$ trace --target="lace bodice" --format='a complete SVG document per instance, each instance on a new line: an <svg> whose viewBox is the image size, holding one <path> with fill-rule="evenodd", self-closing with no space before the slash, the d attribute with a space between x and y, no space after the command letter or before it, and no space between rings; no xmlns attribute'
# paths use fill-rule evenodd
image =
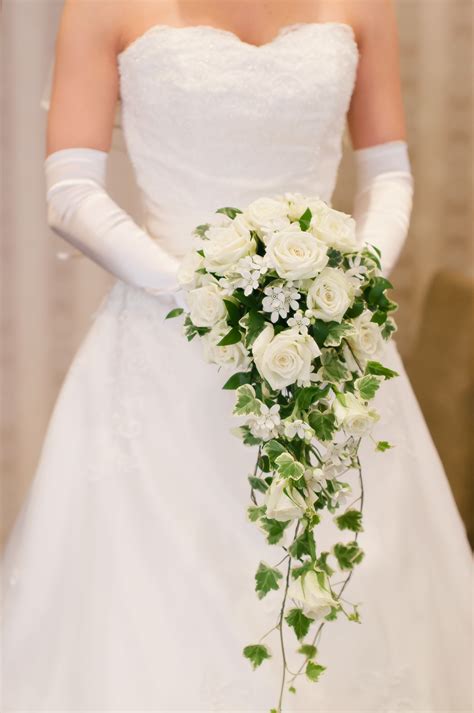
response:
<svg viewBox="0 0 474 713"><path fill-rule="evenodd" d="M178 255L186 251L192 227L209 219L217 208L230 205L241 206L260 196L289 191L301 191L330 199L335 184L347 111L355 80L359 52L352 29L347 23L300 23L284 27L273 40L261 46L246 43L230 31L203 25L183 27L154 25L118 55L123 131L145 207L145 228L170 251Z"/></svg>

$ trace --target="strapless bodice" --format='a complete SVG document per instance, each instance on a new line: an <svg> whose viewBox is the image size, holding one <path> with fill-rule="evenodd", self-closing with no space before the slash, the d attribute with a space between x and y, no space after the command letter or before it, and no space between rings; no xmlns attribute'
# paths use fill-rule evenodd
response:
<svg viewBox="0 0 474 713"><path fill-rule="evenodd" d="M269 43L259 46L244 42L232 32L207 26L174 27L167 25L155 25L134 41L118 56L124 137L144 203L146 229L176 255L182 254L189 244L192 227L209 219L217 208L224 206L242 206L259 196L292 191L316 194L329 201L335 185L347 112L354 85L359 53L352 28L348 24L332 22L288 25Z"/></svg>

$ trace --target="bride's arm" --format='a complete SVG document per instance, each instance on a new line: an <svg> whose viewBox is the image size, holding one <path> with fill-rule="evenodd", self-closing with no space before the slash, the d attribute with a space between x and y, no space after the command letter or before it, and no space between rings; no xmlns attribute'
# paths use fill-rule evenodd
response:
<svg viewBox="0 0 474 713"><path fill-rule="evenodd" d="M353 212L356 221L358 241L376 245L382 252L382 266L385 274L389 274L396 262L406 239L411 214L413 191L413 179L406 140L405 118L402 99L399 64L398 32L392 0L372 0L354 4L355 11L354 22L359 44L360 58L356 82L348 117L356 168L356 189Z"/></svg>
<svg viewBox="0 0 474 713"><path fill-rule="evenodd" d="M130 284L156 293L176 289L177 260L167 253L112 200L105 187L107 157L110 149L119 83L117 61L120 39L118 11L120 3L97 0L66 0L56 44L56 53L51 102L48 120L46 158L44 164L47 191L48 223L55 232L118 278Z"/></svg>

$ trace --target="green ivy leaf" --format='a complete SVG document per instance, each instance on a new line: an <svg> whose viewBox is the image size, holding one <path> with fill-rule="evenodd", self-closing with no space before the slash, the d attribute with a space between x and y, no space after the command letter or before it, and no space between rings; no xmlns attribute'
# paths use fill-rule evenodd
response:
<svg viewBox="0 0 474 713"><path fill-rule="evenodd" d="M255 589L260 599L264 598L271 590L279 590L279 580L282 579L282 573L278 570L270 567L261 561L255 576L256 584Z"/></svg>
<svg viewBox="0 0 474 713"><path fill-rule="evenodd" d="M293 578L296 579L302 576L308 572L310 571L314 571L314 567L312 562L311 561L307 561L302 565L298 567L293 568L291 572Z"/></svg>
<svg viewBox="0 0 474 713"><path fill-rule="evenodd" d="M375 451L384 452L390 449L393 447L389 442L385 441L378 441L376 445Z"/></svg>
<svg viewBox="0 0 474 713"><path fill-rule="evenodd" d="M355 387L357 388L362 399L369 400L373 398L379 387L381 382L381 377L370 374L357 379L356 379L355 383Z"/></svg>
<svg viewBox="0 0 474 713"><path fill-rule="evenodd" d="M326 669L326 667L315 663L309 660L306 667L306 675L310 681L314 682L318 681L321 675Z"/></svg>
<svg viewBox="0 0 474 713"><path fill-rule="evenodd" d="M254 669L260 666L264 660L271 658L271 655L268 650L267 647L261 644L260 644L246 646L243 650L243 653L246 658L250 660Z"/></svg>
<svg viewBox="0 0 474 713"><path fill-rule="evenodd" d="M353 319L359 316L364 311L365 305L364 300L358 297L348 309L344 315L345 320L347 318Z"/></svg>
<svg viewBox="0 0 474 713"><path fill-rule="evenodd" d="M234 414L238 415L259 414L261 403L256 397L255 390L251 384L245 384L237 388L236 393L237 398L234 410Z"/></svg>
<svg viewBox="0 0 474 713"><path fill-rule="evenodd" d="M304 212L300 217L298 223L299 221L300 229L303 231L308 231L309 228L311 223L312 215L310 208L307 208Z"/></svg>
<svg viewBox="0 0 474 713"><path fill-rule="evenodd" d="M247 507L247 512L250 522L256 522L261 517L265 514L266 508L265 506L252 506Z"/></svg>
<svg viewBox="0 0 474 713"><path fill-rule="evenodd" d="M267 542L270 544L276 544L282 539L284 532L286 528L290 523L290 521L286 521L282 522L272 519L264 517L260 521L263 528L267 534Z"/></svg>
<svg viewBox="0 0 474 713"><path fill-rule="evenodd" d="M340 569L345 570L353 569L353 567L361 562L364 556L364 553L358 545L356 541L354 541L344 544L339 542L334 546L333 551L339 565Z"/></svg>
<svg viewBox="0 0 474 713"><path fill-rule="evenodd" d="M229 207L223 207L218 209L214 212L221 214L226 214L229 218L234 219L237 214L242 213L242 212L239 208Z"/></svg>
<svg viewBox="0 0 474 713"><path fill-rule="evenodd" d="M334 570L330 566L327 561L327 558L330 556L330 552L322 552L319 557L317 561L317 568L325 572L330 578L334 574Z"/></svg>
<svg viewBox="0 0 474 713"><path fill-rule="evenodd" d="M382 329L381 332L383 339L388 340L395 331L397 331L397 327L393 319L389 318L388 318L384 324Z"/></svg>
<svg viewBox="0 0 474 713"><path fill-rule="evenodd" d="M290 692L294 694L296 693L296 688L294 686L290 686L288 690ZM275 713L277 713L276 710Z"/></svg>
<svg viewBox="0 0 474 713"><path fill-rule="evenodd" d="M313 531L307 528L302 534L295 539L289 549L290 555L296 559L302 560L304 556L309 556L314 561L316 558L316 548Z"/></svg>
<svg viewBox="0 0 474 713"><path fill-rule="evenodd" d="M227 381L222 388L228 390L234 390L241 386L245 384L249 384L252 381L251 372L238 372L230 377Z"/></svg>
<svg viewBox="0 0 474 713"><path fill-rule="evenodd" d="M232 327L230 331L218 342L217 346L226 346L235 344L241 341L241 335L240 330L236 327Z"/></svg>
<svg viewBox="0 0 474 713"><path fill-rule="evenodd" d="M331 439L336 427L336 419L334 414L330 412L324 413L317 411L311 411L308 416L308 422L313 429L317 438L323 441L327 441Z"/></svg>
<svg viewBox="0 0 474 713"><path fill-rule="evenodd" d="M305 411L313 404L326 397L329 391L329 385L322 389L315 386L302 388L298 393L296 399L296 406L298 410Z"/></svg>
<svg viewBox="0 0 474 713"><path fill-rule="evenodd" d="M165 318L166 319L174 318L181 315L184 311L184 309L182 308L175 308L168 313Z"/></svg>
<svg viewBox="0 0 474 713"><path fill-rule="evenodd" d="M288 624L294 631L298 639L300 640L306 636L313 621L304 614L302 609L298 608L292 608L286 616L285 619Z"/></svg>
<svg viewBox="0 0 474 713"><path fill-rule="evenodd" d="M359 532L363 531L362 522L362 514L359 510L351 509L344 513L334 519L337 525L340 530L350 530L354 532Z"/></svg>
<svg viewBox="0 0 474 713"><path fill-rule="evenodd" d="M284 446L276 440L272 439L273 440L268 441L263 448L263 452L269 457L270 463L272 467L276 460L276 458L286 452L286 450Z"/></svg>
<svg viewBox="0 0 474 713"><path fill-rule="evenodd" d="M368 361L365 370L365 374L371 374L384 377L388 379L398 376L398 372L395 371L383 366L382 364L376 361Z"/></svg>
<svg viewBox="0 0 474 713"><path fill-rule="evenodd" d="M323 379L332 383L340 383L341 381L345 381L351 378L351 375L345 363L339 359L337 352L333 349L327 349L327 351L323 351L321 355L321 362L323 365Z"/></svg>
<svg viewBox="0 0 474 713"><path fill-rule="evenodd" d="M294 480L298 480L303 476L305 469L303 465L297 461L295 459L289 452L283 452L275 460L278 472L283 478L289 478Z"/></svg>
<svg viewBox="0 0 474 713"><path fill-rule="evenodd" d="M328 267L336 267L341 264L343 260L343 256L341 252L336 249L331 247L327 250L327 254L329 258Z"/></svg>
<svg viewBox="0 0 474 713"><path fill-rule="evenodd" d="M333 621L337 619L340 610L336 607L331 607L331 612L323 618L327 621Z"/></svg>
<svg viewBox="0 0 474 713"><path fill-rule="evenodd" d="M250 484L252 488L253 489L258 491L264 493L266 492L268 488L268 484L262 479L254 476L249 476L248 479Z"/></svg>
<svg viewBox="0 0 474 713"><path fill-rule="evenodd" d="M317 650L315 646L310 644L304 644L298 649L298 653L300 653L306 657L306 658L311 659L315 658L317 654Z"/></svg>
<svg viewBox="0 0 474 713"><path fill-rule="evenodd" d="M341 342L345 338L355 330L352 325L346 322L336 323L330 322L331 325L326 338L324 342L324 346L329 347L335 347L340 346Z"/></svg>

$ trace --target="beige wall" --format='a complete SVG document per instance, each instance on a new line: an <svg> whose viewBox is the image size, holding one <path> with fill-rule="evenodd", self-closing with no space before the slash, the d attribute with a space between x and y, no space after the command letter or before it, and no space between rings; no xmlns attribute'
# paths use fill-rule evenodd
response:
<svg viewBox="0 0 474 713"><path fill-rule="evenodd" d="M68 367L111 278L85 258L61 263L54 254L66 246L46 229L42 164L44 153L45 112L40 109L40 100L53 48L56 26L62 2L49 0L4 0L2 19L2 232L1 363L2 385L0 423L2 446L1 459L3 507L2 536L7 533L34 472L51 410ZM400 304L398 343L405 357L410 358L420 326L423 300L434 274L446 266L462 273L473 271L470 243L472 171L471 20L471 0L399 0L398 6L404 92L408 123L410 152L416 181L415 207L409 238L400 263L393 277L398 288L395 296ZM345 159L336 196L340 205L350 210L351 167L349 154ZM125 157L118 152L112 158L122 176L129 170ZM132 209L130 196L125 200L119 185L113 185L113 193L125 208Z"/></svg>

